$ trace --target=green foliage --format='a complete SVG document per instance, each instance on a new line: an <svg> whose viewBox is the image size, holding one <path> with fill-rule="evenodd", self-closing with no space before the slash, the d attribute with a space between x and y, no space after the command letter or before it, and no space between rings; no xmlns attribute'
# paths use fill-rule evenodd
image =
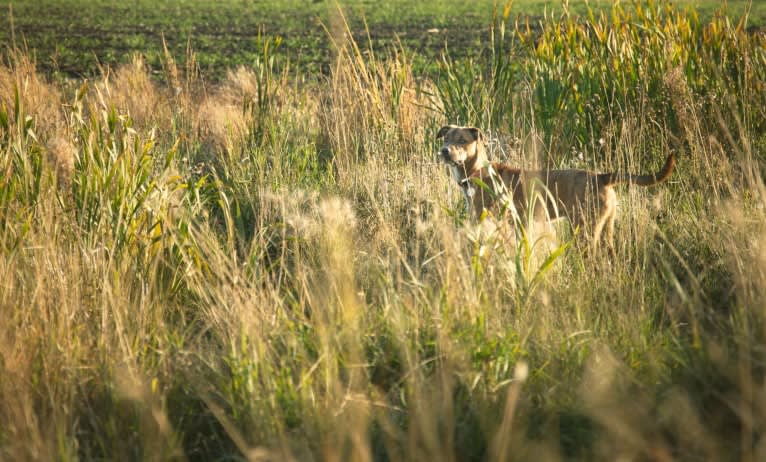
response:
<svg viewBox="0 0 766 462"><path fill-rule="evenodd" d="M281 38L264 37L260 30L255 45L259 53L254 59L252 67L256 77L256 83L255 94L243 96L244 111L251 114L255 126L250 130L251 138L257 143L264 138L264 128L269 126L268 116L275 112L277 101L277 91L280 80L275 77L275 58L274 54L279 48L282 42Z"/></svg>
<svg viewBox="0 0 766 462"><path fill-rule="evenodd" d="M155 189L155 179L151 177L155 170L154 139L144 139L131 130L131 120L124 116L118 116L114 108L101 110L100 118L94 115L87 123L80 126L79 136L88 141L79 155L73 180L73 195L74 205L82 231L100 240L99 231L106 229L114 235L110 239L119 251L124 246L136 245L139 234L149 234L159 224L144 205Z"/></svg>
<svg viewBox="0 0 766 462"><path fill-rule="evenodd" d="M451 58L445 50L440 63L436 93L440 100L444 118L460 124L470 124L488 129L497 128L514 128L503 125L513 119L515 101L513 95L521 78L521 69L515 34L507 34L507 25L510 15L512 2L507 2L501 13L495 12L490 29L491 33L489 50L481 50L478 58L458 60Z"/></svg>
<svg viewBox="0 0 766 462"><path fill-rule="evenodd" d="M35 211L38 205L44 178L42 150L34 130L34 118L26 114L20 95L18 86L13 87L13 106L9 111L4 104L0 111L0 148L1 152L0 167L3 177L0 181L0 227L3 231L3 238L9 238L10 242L4 242L7 251L13 251L21 244L35 217Z"/></svg>
<svg viewBox="0 0 766 462"><path fill-rule="evenodd" d="M621 125L634 107L642 107L651 119L680 133L689 129L689 111L715 111L723 101L742 101L745 96L759 98L766 83L762 70L766 62L764 35L747 32L747 15L736 22L719 12L707 23L702 23L696 10L666 1L635 2L629 8L617 2L609 11L588 9L586 21L565 9L561 15L547 15L538 22L519 15L508 33L509 6L494 20L490 44L477 61L444 61L438 92L446 119L511 132L533 128L539 130L545 144L560 152L573 145L587 147ZM698 98L698 108L681 107L671 94L679 95L678 80L667 81L677 71L683 83ZM757 131L761 129L764 118L747 105L731 115ZM528 104L532 118L519 120L514 106ZM476 108L489 108L485 115ZM752 107L762 107L761 100Z"/></svg>

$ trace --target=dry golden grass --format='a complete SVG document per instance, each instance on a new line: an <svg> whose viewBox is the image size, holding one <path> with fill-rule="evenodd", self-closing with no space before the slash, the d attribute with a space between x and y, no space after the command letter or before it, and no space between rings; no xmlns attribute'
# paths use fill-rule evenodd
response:
<svg viewBox="0 0 766 462"><path fill-rule="evenodd" d="M169 130L171 119L169 96L171 89L161 91L152 79L144 59L139 55L135 55L131 63L120 66L113 73L106 71L103 80L95 85L96 97L103 107L114 107L119 113L130 117L136 128L145 129L156 127L163 131Z"/></svg>
<svg viewBox="0 0 766 462"><path fill-rule="evenodd" d="M14 51L5 56L3 64L0 68L0 106L12 111L16 103L16 95L18 95L18 102L23 109L24 113L34 118L35 125L34 132L43 139L57 131L62 124L60 107L62 102L60 90L49 83L35 71L35 64L29 56L19 51Z"/></svg>
<svg viewBox="0 0 766 462"><path fill-rule="evenodd" d="M722 126L731 136L722 142L702 128L725 120L693 111L694 98L673 74L665 79L681 115L683 136L689 147L669 185L653 190L623 189L615 258L594 258L573 246L554 253L572 237L564 231L552 248L516 233L487 241L464 219L459 192L435 157L431 129L443 123L426 93L401 54L382 60L367 59L353 43L340 44L337 65L328 81L302 86L276 75L267 95L254 69L238 68L207 94L166 60L169 88L153 82L140 58L77 95L45 83L21 56L0 69L0 98L11 102L16 81L25 110L46 137L28 137L11 116L9 133L0 134L0 189L0 228L0 423L0 460L92 459L401 460L760 460L766 456L763 355L766 296L766 198L756 134L738 126ZM639 107L604 132L605 168L646 170L645 140L654 136L658 149L667 150L673 132L649 122ZM512 147L519 162L530 167L557 154L540 145L536 127L529 127Z"/></svg>

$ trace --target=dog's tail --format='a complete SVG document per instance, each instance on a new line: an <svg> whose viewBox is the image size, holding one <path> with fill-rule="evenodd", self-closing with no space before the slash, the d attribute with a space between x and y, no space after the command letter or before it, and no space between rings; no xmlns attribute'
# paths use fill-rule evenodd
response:
<svg viewBox="0 0 766 462"><path fill-rule="evenodd" d="M641 175L637 175L626 173L604 173L598 175L598 182L603 185L608 185L625 182L642 186L648 186L660 183L666 181L673 171L675 166L676 160L673 152L667 158L661 170L655 174Z"/></svg>

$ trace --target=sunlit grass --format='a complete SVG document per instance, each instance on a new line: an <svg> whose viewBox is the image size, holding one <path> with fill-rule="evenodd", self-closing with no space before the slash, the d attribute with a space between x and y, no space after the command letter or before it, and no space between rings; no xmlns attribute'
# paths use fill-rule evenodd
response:
<svg viewBox="0 0 766 462"><path fill-rule="evenodd" d="M326 80L306 82L276 68L271 40L263 36L255 65L230 69L218 85L208 85L191 66L179 68L169 52L163 53L159 84L141 56L94 79L53 83L40 74L27 54L9 49L0 68L0 423L0 458L11 460L99 459L392 460L759 460L766 456L762 439L766 281L766 190L764 184L763 41L722 18L699 21L692 13L662 6L652 18L620 9L584 24L565 17L548 18L535 41L512 14L496 17L495 32L505 27L505 41L493 41L471 66L446 58L435 81L414 72L412 51L398 46L382 56L349 39L343 16L336 17L335 62ZM487 129L492 156L527 167L556 166L653 171L672 148L680 161L669 183L652 189L622 188L614 257L588 255L562 225L552 244L512 225L490 235L466 217L458 189L435 158L437 128L445 122L475 123ZM603 51L602 33L618 37L621 48ZM554 84L568 90L554 99L547 90ZM661 46L657 34L675 38ZM710 50L726 50L726 62ZM649 55L657 66L641 65Z"/></svg>

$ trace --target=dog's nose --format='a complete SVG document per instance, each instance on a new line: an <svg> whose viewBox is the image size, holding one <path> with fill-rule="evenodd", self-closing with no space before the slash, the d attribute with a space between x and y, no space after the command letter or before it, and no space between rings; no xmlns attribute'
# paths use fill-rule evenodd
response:
<svg viewBox="0 0 766 462"><path fill-rule="evenodd" d="M442 148L440 152L441 156L445 158L445 159L449 159L449 149L445 147L443 148Z"/></svg>

